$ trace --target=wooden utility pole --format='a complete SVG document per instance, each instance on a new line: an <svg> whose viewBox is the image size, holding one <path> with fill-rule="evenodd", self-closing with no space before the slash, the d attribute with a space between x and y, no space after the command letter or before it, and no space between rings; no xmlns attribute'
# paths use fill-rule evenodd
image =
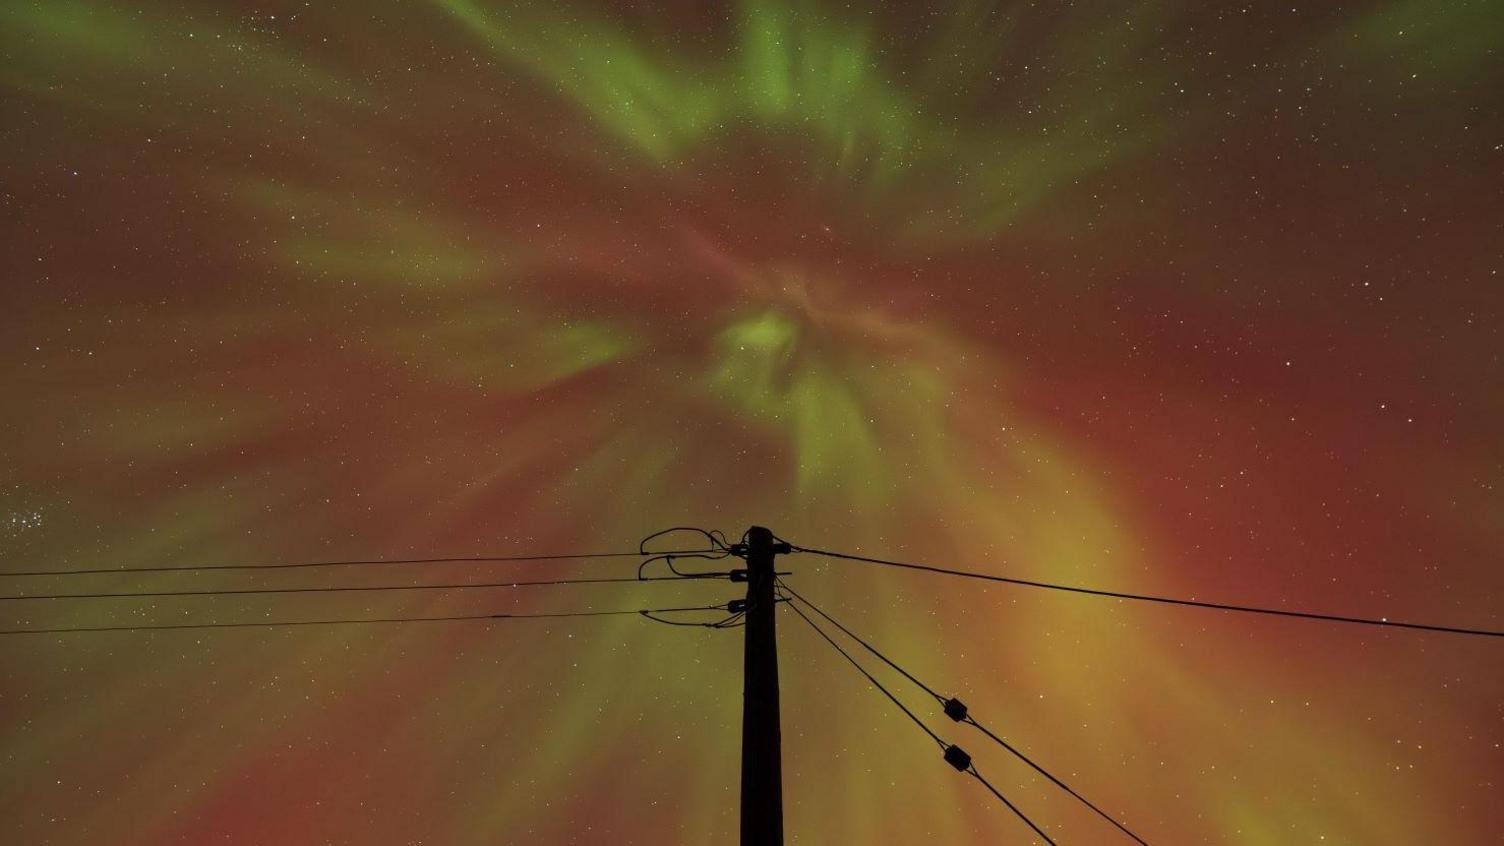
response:
<svg viewBox="0 0 1504 846"><path fill-rule="evenodd" d="M748 567L745 614L744 703L742 747L741 818L741 846L783 846L780 709L775 620L775 555L790 553L789 545L776 541L771 531L754 525L747 533L744 552Z"/></svg>

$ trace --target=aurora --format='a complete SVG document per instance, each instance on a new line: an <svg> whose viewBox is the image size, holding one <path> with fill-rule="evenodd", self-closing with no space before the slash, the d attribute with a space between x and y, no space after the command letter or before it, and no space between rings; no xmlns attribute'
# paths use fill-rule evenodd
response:
<svg viewBox="0 0 1504 846"><path fill-rule="evenodd" d="M791 540L1077 584L1343 613L1501 624L1504 502L1498 248L1499 14L1489 4L1392 2L1228 9L1161 0L1064 7L1019 3L511 3L498 0L243 6L48 0L0 10L5 55L5 401L0 571L626 549L665 526L770 527ZM675 629L628 616L471 626L10 640L3 661L6 842L723 843L736 831L741 642L735 631ZM879 642L1156 843L1485 843L1502 828L1496 647L981 587L794 555L789 583ZM780 623L786 823L792 843L1008 843L1026 834L797 621ZM709 582L440 593L4 602L8 628L150 622L522 612L725 602L731 586ZM98 592L632 575L636 563L584 561L343 573L89 575ZM1064 843L1114 843L1115 833L1014 761L974 748L997 784ZM9 596L78 587L57 578L5 581Z"/></svg>

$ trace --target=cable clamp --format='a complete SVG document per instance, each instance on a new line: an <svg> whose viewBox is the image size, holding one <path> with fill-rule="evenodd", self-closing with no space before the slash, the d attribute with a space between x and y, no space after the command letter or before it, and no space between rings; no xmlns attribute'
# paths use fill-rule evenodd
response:
<svg viewBox="0 0 1504 846"><path fill-rule="evenodd" d="M944 758L952 767L961 772L967 772L971 766L972 760L970 755L956 745L950 745L945 748L944 754Z"/></svg>

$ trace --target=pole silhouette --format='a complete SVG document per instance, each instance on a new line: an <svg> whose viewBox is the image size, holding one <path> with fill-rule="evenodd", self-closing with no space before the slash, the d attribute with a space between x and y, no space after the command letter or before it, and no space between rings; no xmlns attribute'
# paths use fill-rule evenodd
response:
<svg viewBox="0 0 1504 846"><path fill-rule="evenodd" d="M790 552L789 544L776 541L771 531L754 525L747 533L744 553L748 565L747 580L744 668L744 706L742 739L741 846L783 846L780 709L775 620L775 555Z"/></svg>

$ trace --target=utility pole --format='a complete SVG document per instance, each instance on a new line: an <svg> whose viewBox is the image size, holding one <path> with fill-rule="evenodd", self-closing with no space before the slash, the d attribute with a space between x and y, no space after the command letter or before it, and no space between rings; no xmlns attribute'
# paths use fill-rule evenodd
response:
<svg viewBox="0 0 1504 846"><path fill-rule="evenodd" d="M775 622L775 555L790 553L789 544L775 541L771 530L754 525L748 531L745 544L736 544L732 550L745 555L748 567L745 611L744 702L742 746L741 819L741 846L783 846L783 832L779 690Z"/></svg>

